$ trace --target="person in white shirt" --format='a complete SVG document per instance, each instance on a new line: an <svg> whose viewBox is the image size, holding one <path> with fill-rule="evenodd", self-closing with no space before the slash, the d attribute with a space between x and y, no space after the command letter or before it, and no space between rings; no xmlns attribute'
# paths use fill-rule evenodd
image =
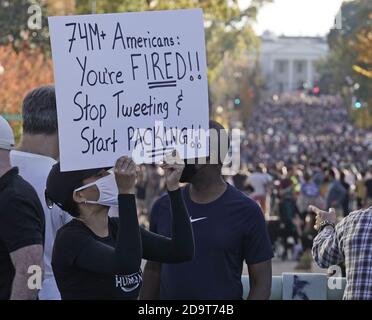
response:
<svg viewBox="0 0 372 320"><path fill-rule="evenodd" d="M55 91L53 86L44 86L35 89L28 93L23 102L23 107L22 111L23 119L23 135L21 143L16 150L12 150L10 154L11 165L19 168L20 175L34 187L40 199L44 210L45 222L44 268L45 272L41 290L39 292L39 300L59 300L61 297L55 281L51 265L51 259L55 237L58 229L71 220L70 215L64 212L57 206L49 209L46 203L45 196L46 180L52 167L57 161L59 157L57 117L56 108Z"/></svg>
<svg viewBox="0 0 372 320"><path fill-rule="evenodd" d="M262 165L258 165L257 170L250 175L247 180L247 182L254 190L252 194L250 194L250 197L254 200L260 205L262 210L265 215L266 211L266 202L267 190L268 186L272 180L272 177L266 172L266 168Z"/></svg>

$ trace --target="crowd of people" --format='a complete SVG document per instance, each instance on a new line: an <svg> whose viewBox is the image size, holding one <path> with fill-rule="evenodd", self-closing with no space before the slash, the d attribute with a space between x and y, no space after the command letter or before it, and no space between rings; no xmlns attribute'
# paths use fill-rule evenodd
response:
<svg viewBox="0 0 372 320"><path fill-rule="evenodd" d="M289 254L293 259L300 259L300 252L306 252L298 266L301 270L311 268L310 250L313 238L317 232L313 229L315 214L308 210L309 205L314 205L325 210L335 208L339 218L346 216L352 211L370 206L372 202L372 131L358 128L352 122L345 108L337 97L285 97L262 104L253 111L250 121L246 124L245 133L241 148L242 167L239 173L230 180L233 184L259 202L267 217L272 240L276 243L276 255L286 260Z"/></svg>
<svg viewBox="0 0 372 320"><path fill-rule="evenodd" d="M283 99L262 104L254 110L246 127L245 139L242 150L243 163L263 163L270 167L274 167L279 161L288 164L308 165L314 163L319 163L321 159L326 159L327 165L339 168L348 168L360 171L364 171L371 162L372 132L358 128L353 124L347 109L336 97L320 98L308 100L299 98Z"/></svg>

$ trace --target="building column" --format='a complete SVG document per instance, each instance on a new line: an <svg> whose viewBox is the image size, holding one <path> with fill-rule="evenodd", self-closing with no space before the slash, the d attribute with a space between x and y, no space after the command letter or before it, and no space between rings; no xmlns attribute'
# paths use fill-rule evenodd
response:
<svg viewBox="0 0 372 320"><path fill-rule="evenodd" d="M291 60L288 60L288 91L292 91L293 83L292 84L293 80L293 60L289 59Z"/></svg>
<svg viewBox="0 0 372 320"><path fill-rule="evenodd" d="M276 68L276 60L272 57L274 56L270 55L269 70L269 77L267 77L267 83L270 93L274 92L276 90L277 86L277 79L276 72L277 72L275 68Z"/></svg>
<svg viewBox="0 0 372 320"><path fill-rule="evenodd" d="M310 88L313 87L314 83L313 85L313 75L312 64L312 60L307 60L307 82Z"/></svg>

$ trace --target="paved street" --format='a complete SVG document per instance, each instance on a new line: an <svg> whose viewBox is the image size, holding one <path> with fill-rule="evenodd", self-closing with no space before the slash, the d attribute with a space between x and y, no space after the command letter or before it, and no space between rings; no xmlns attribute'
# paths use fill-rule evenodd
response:
<svg viewBox="0 0 372 320"><path fill-rule="evenodd" d="M315 263L313 263L312 268L312 270L302 270L304 271L294 269L297 263L298 262L292 261L287 261L273 260L273 275L280 275L285 272L302 272L306 273L310 272L317 273L326 273L326 269L322 269L318 267Z"/></svg>

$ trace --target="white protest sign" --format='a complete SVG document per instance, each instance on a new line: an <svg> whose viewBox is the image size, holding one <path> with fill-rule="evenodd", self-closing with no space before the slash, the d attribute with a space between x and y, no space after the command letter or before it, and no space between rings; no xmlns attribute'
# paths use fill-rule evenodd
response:
<svg viewBox="0 0 372 320"><path fill-rule="evenodd" d="M117 158L123 155L132 155L137 162L153 162L163 158L163 154L176 148L183 159L208 156L207 143L204 130L208 130L208 86L203 14L201 9L182 10L53 17L49 17L49 24L56 91L61 169L64 171L113 166Z"/></svg>

